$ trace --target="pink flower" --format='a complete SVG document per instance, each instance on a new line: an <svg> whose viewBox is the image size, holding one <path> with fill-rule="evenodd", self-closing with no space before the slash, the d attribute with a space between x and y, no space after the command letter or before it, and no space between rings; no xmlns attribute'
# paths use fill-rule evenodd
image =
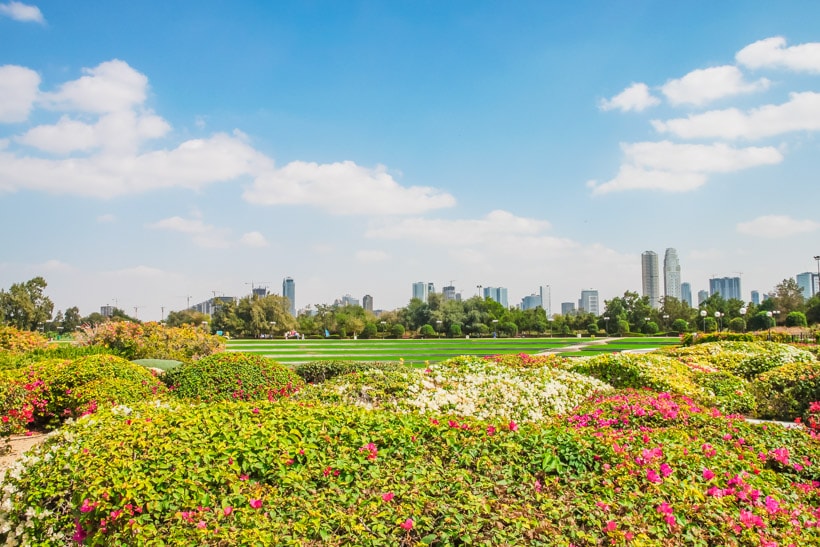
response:
<svg viewBox="0 0 820 547"><path fill-rule="evenodd" d="M675 516L670 514L665 516L664 519L667 524L670 528L674 528L676 525L676 520Z"/></svg>
<svg viewBox="0 0 820 547"><path fill-rule="evenodd" d="M258 408L255 408L251 411L255 414L258 414L260 412Z"/></svg>
<svg viewBox="0 0 820 547"><path fill-rule="evenodd" d="M96 505L97 504L87 499L85 499L82 504L79 510L83 513L92 512Z"/></svg>
<svg viewBox="0 0 820 547"><path fill-rule="evenodd" d="M262 504L262 500L260 499L250 499L249 503L252 508L257 509L261 508Z"/></svg>
<svg viewBox="0 0 820 547"><path fill-rule="evenodd" d="M228 516L232 514L233 510L234 509L230 506L226 506L223 510L223 514L226 516Z"/></svg>
<svg viewBox="0 0 820 547"><path fill-rule="evenodd" d="M206 528L207 526L206 522L201 520L197 523L197 528L202 529Z"/></svg>
<svg viewBox="0 0 820 547"><path fill-rule="evenodd" d="M605 528L604 528L606 532L613 532L617 529L617 525L615 521L611 520L606 522Z"/></svg>
<svg viewBox="0 0 820 547"><path fill-rule="evenodd" d="M77 543L82 544L87 537L87 533L86 532L81 525L77 518L75 521L75 532L71 539Z"/></svg>
<svg viewBox="0 0 820 547"><path fill-rule="evenodd" d="M673 471L671 467L667 464L663 463L660 467L661 474L664 478L669 476L669 475L673 473Z"/></svg>
<svg viewBox="0 0 820 547"><path fill-rule="evenodd" d="M740 520L743 525L747 528L752 528L756 526L765 527L765 524L759 516L747 510L740 510Z"/></svg>
<svg viewBox="0 0 820 547"><path fill-rule="evenodd" d="M650 469L648 470L647 471L646 476L647 480L648 480L653 483L660 483L663 481L662 480L654 470Z"/></svg>
<svg viewBox="0 0 820 547"><path fill-rule="evenodd" d="M509 430L514 432L518 430L518 424L511 420L508 425L509 429Z"/></svg>
<svg viewBox="0 0 820 547"><path fill-rule="evenodd" d="M496 429L494 426L490 425L488 425L486 430L488 435L491 436L495 434L496 433Z"/></svg>
<svg viewBox="0 0 820 547"><path fill-rule="evenodd" d="M656 511L665 515L670 515L674 512L667 502L663 502L661 505L657 506Z"/></svg>
<svg viewBox="0 0 820 547"><path fill-rule="evenodd" d="M382 495L382 498L384 502L388 502L392 500L394 498L394 494L391 490L391 492L388 492Z"/></svg>
<svg viewBox="0 0 820 547"><path fill-rule="evenodd" d="M239 480L242 481L246 481L249 479L249 475L245 474L240 474L239 476Z"/></svg>
<svg viewBox="0 0 820 547"><path fill-rule="evenodd" d="M535 491L540 493L542 490L542 485L540 482L537 478L534 484Z"/></svg>
<svg viewBox="0 0 820 547"><path fill-rule="evenodd" d="M770 496L766 496L765 501L766 510L769 514L773 514L777 512L780 508L779 502Z"/></svg>
<svg viewBox="0 0 820 547"><path fill-rule="evenodd" d="M703 479L708 481L714 478L715 476L714 472L707 468L704 468L702 473Z"/></svg>
<svg viewBox="0 0 820 547"><path fill-rule="evenodd" d="M411 518L407 518L400 526L405 530L409 531L413 528L414 524L413 520Z"/></svg>

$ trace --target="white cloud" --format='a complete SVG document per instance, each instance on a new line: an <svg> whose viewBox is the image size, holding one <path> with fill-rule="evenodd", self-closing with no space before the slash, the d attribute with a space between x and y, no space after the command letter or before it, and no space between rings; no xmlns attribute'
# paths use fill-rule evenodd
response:
<svg viewBox="0 0 820 547"><path fill-rule="evenodd" d="M249 202L267 205L282 205L291 204L312 205L336 214L393 215L422 213L434 209L454 206L455 198L451 195L429 187L405 187L398 184L382 165L370 169L349 161L326 164L295 161L259 176L243 196Z"/></svg>
<svg viewBox="0 0 820 547"><path fill-rule="evenodd" d="M672 105L689 104L698 106L724 97L755 92L767 89L770 84L769 80L762 78L754 82L745 81L742 72L735 66L728 65L695 70L678 79L668 81L661 89L663 93Z"/></svg>
<svg viewBox="0 0 820 547"><path fill-rule="evenodd" d="M707 182L707 174L732 172L756 166L777 164L783 160L783 155L774 147L758 147L736 148L720 143L710 145L678 144L667 141L656 142L622 143L621 147L624 153L624 162L615 178L600 184L595 181L587 182L588 187L593 188L593 196L618 191L642 189L672 192L683 192L695 190Z"/></svg>
<svg viewBox="0 0 820 547"><path fill-rule="evenodd" d="M391 257L389 254L383 251L377 250L360 250L355 253L356 259L361 262L368 263L382 262L387 260Z"/></svg>
<svg viewBox="0 0 820 547"><path fill-rule="evenodd" d="M0 123L13 123L26 121L39 92L40 77L36 72L28 68L14 65L0 66Z"/></svg>
<svg viewBox="0 0 820 547"><path fill-rule="evenodd" d="M168 230L183 233L192 236L192 240L196 245L206 248L223 248L229 246L226 231L211 225L206 224L200 219L185 219L178 216L173 216L147 225L147 228Z"/></svg>
<svg viewBox="0 0 820 547"><path fill-rule="evenodd" d="M610 99L604 99L599 102L599 109L606 111L616 109L623 111L642 111L650 107L658 105L661 100L651 95L646 84L642 83L634 83L629 87Z"/></svg>
<svg viewBox="0 0 820 547"><path fill-rule="evenodd" d="M100 113L125 111L145 102L147 93L148 78L123 61L115 59L104 62L93 68L84 69L85 76L65 83L55 92L43 93L39 100L44 106L55 110Z"/></svg>
<svg viewBox="0 0 820 547"><path fill-rule="evenodd" d="M671 133L685 139L701 138L746 139L758 139L796 131L820 131L820 93L810 92L790 93L790 100L780 105L767 105L744 112L735 108L710 111L695 115L664 121L655 120L651 123L658 132Z"/></svg>
<svg viewBox="0 0 820 547"><path fill-rule="evenodd" d="M799 72L820 73L820 43L816 42L808 43L790 47L786 47L787 40L782 37L772 37L752 43L740 50L735 57L737 62L752 69L769 68L783 68Z"/></svg>
<svg viewBox="0 0 820 547"><path fill-rule="evenodd" d="M245 245L243 246L258 248L267 247L269 244L264 235L257 231L254 231L243 234L240 240L240 244Z"/></svg>
<svg viewBox="0 0 820 547"><path fill-rule="evenodd" d="M116 220L116 216L112 214L104 214L97 217L97 222L102 223L108 223L113 222Z"/></svg>
<svg viewBox="0 0 820 547"><path fill-rule="evenodd" d="M797 220L785 215L764 215L756 218L750 221L738 223L736 228L739 233L756 237L771 239L784 238L816 231L820 228L820 223L809 219L803 220Z"/></svg>
<svg viewBox="0 0 820 547"><path fill-rule="evenodd" d="M37 6L29 5L16 1L12 1L5 4L0 4L0 14L8 17L14 20L24 22L34 22L44 24L45 20L41 11Z"/></svg>

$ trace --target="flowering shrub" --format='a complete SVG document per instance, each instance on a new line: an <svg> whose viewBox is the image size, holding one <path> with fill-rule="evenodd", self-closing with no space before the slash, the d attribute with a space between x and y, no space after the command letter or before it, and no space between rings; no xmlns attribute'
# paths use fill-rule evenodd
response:
<svg viewBox="0 0 820 547"><path fill-rule="evenodd" d="M683 397L646 391L611 393L583 404L576 412L537 424L377 411L285 400L274 403L140 404L103 410L66 427L9 471L0 490L0 541L12 538L23 544L69 544L73 541L91 545L141 544L204 545L342 545L495 544L518 545L820 545L818 442L800 430L744 423Z"/></svg>
<svg viewBox="0 0 820 547"><path fill-rule="evenodd" d="M757 402L748 382L743 379L726 372L706 372L694 371L693 380L713 397L715 406L724 413L751 416L756 414Z"/></svg>
<svg viewBox="0 0 820 547"><path fill-rule="evenodd" d="M38 348L45 347L48 343L48 339L39 333L28 331L23 331L13 327L0 325L0 351L6 351L14 353L23 353Z"/></svg>
<svg viewBox="0 0 820 547"><path fill-rule="evenodd" d="M796 417L803 417L807 411L811 402L820 400L820 362L815 362L806 363L800 362L787 364L774 369L760 375L751 383L751 388L757 400L758 416L762 418L792 421Z"/></svg>
<svg viewBox="0 0 820 547"><path fill-rule="evenodd" d="M810 433L813 438L820 440L820 401L812 401L810 404L806 414L805 425L809 430ZM797 418L798 423L802 421L800 418Z"/></svg>
<svg viewBox="0 0 820 547"><path fill-rule="evenodd" d="M504 354L488 356L486 359L510 368L535 368L548 366L556 368L567 369L572 359L553 354L551 355L530 355L523 353L518 354Z"/></svg>
<svg viewBox="0 0 820 547"><path fill-rule="evenodd" d="M225 344L222 338L210 334L202 329L187 325L176 327L167 327L154 322L139 324L128 322L106 322L97 326L84 328L78 339L81 345L100 345L112 349L118 354L130 360L150 358L184 361L191 361L218 352L224 351Z"/></svg>
<svg viewBox="0 0 820 547"><path fill-rule="evenodd" d="M708 343L686 348L673 348L662 350L665 354L676 357L689 364L706 364L735 375L750 379L761 373L789 363L806 362L813 362L817 360L812 353L791 345L764 341L757 342L720 342Z"/></svg>
<svg viewBox="0 0 820 547"><path fill-rule="evenodd" d="M24 433L28 425L33 419L33 407L27 399L27 392L22 383L4 373L0 372L0 437L4 444L0 449L0 453L6 452L8 447L6 443L11 435Z"/></svg>
<svg viewBox="0 0 820 547"><path fill-rule="evenodd" d="M296 400L305 402L338 404L359 406L369 409L377 408L394 409L400 408L400 401L404 401L409 396L408 388L418 381L419 372L414 369L404 367L396 370L368 369L335 377L322 383L309 385L295 396Z"/></svg>
<svg viewBox="0 0 820 547"><path fill-rule="evenodd" d="M166 372L162 378L177 397L195 399L203 401L238 400L271 400L284 396L289 396L305 385L301 378L290 369L272 360L253 354L236 352L211 355L192 363L184 363Z"/></svg>
<svg viewBox="0 0 820 547"><path fill-rule="evenodd" d="M340 375L371 369L392 370L402 370L405 368L403 364L391 362L367 362L332 360L325 361L316 361L304 363L297 365L294 370L306 383L317 383L325 381Z"/></svg>
<svg viewBox="0 0 820 547"><path fill-rule="evenodd" d="M30 412L32 428L55 428L65 419L93 412L99 407L142 400L148 397L152 398L164 393L166 387L144 368L112 355L92 355L73 360L51 359L34 363L8 374L15 383L22 386L26 393L25 402L22 408L17 406L19 401L4 401L3 406L7 412Z"/></svg>

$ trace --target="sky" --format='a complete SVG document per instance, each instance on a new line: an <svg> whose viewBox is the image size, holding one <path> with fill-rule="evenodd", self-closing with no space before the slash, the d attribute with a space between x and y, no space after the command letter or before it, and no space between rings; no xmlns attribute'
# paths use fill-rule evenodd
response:
<svg viewBox="0 0 820 547"><path fill-rule="evenodd" d="M712 277L741 277L743 297L771 291L781 280L818 268L820 138L820 1L518 1L310 1L296 2L111 0L0 2L0 289L43 275L56 311L77 305L84 316L112 304L145 321L218 295L243 296L259 285L281 295L283 277L295 279L297 308L332 302L344 295L372 295L376 310L406 306L414 281L452 284L468 299L480 285L508 287L510 305L549 284L552 311L578 299L582 289L598 289L602 301L641 289L641 252L676 248L683 278L697 295Z"/></svg>

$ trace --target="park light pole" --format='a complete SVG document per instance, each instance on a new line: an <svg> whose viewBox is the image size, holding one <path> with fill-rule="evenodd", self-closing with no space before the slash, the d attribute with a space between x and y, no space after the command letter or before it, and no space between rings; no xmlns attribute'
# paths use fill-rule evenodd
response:
<svg viewBox="0 0 820 547"><path fill-rule="evenodd" d="M498 319L494 319L492 320L494 331L494 338L497 338L497 329Z"/></svg>
<svg viewBox="0 0 820 547"><path fill-rule="evenodd" d="M743 321L743 332L745 333L746 328L745 317L745 316L747 312L747 308L745 307L741 307L739 311L740 314Z"/></svg>
<svg viewBox="0 0 820 547"><path fill-rule="evenodd" d="M813 257L817 262L817 275L816 284L817 288L814 292L815 295L820 293L820 255L817 255ZM812 288L814 289L814 284Z"/></svg>
<svg viewBox="0 0 820 547"><path fill-rule="evenodd" d="M437 324L438 338L442 337L441 336L442 320L437 320L436 323Z"/></svg>
<svg viewBox="0 0 820 547"><path fill-rule="evenodd" d="M705 327L705 322L707 314L707 312L706 310L702 310L700 311L700 315L702 318L702 323L703 325L702 329L704 333L706 332Z"/></svg>
<svg viewBox="0 0 820 547"><path fill-rule="evenodd" d="M275 333L274 330L275 332L276 321L270 321L271 331L271 337L272 339Z"/></svg>
<svg viewBox="0 0 820 547"><path fill-rule="evenodd" d="M768 339L771 340L771 333L773 313L772 311L768 311L767 310L766 315L769 320L768 322L767 320L768 326Z"/></svg>
<svg viewBox="0 0 820 547"><path fill-rule="evenodd" d="M382 339L384 339L386 335L386 321L383 320L379 322L382 328Z"/></svg>
<svg viewBox="0 0 820 547"><path fill-rule="evenodd" d="M667 331L669 327L668 328L668 324L669 314L663 314L664 327L664 331Z"/></svg>
<svg viewBox="0 0 820 547"><path fill-rule="evenodd" d="M722 330L722 317L725 315L717 310L714 315L716 319L718 322L718 332L720 333Z"/></svg>
<svg viewBox="0 0 820 547"><path fill-rule="evenodd" d="M608 316L604 316L605 324L605 330L607 334L608 335L609 335L608 328L608 324L610 317Z"/></svg>

